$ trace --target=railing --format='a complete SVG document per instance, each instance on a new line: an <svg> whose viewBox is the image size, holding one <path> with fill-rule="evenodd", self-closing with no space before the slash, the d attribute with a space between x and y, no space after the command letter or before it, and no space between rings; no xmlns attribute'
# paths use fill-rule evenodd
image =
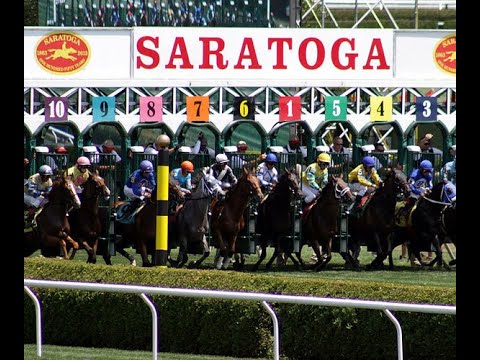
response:
<svg viewBox="0 0 480 360"><path fill-rule="evenodd" d="M62 289L67 290L76 290L97 291L119 293L138 294L151 310L152 316L152 341L153 359L157 360L157 346L157 314L154 304L145 294L201 298L211 298L229 300L241 300L260 301L273 320L274 344L274 360L280 360L279 324L275 312L267 302L343 307L382 310L395 326L397 334L398 359L403 360L403 349L402 330L399 322L391 312L392 310L438 314L456 315L456 306L440 305L427 305L403 303L362 300L339 299L308 296L286 295L275 295L264 293L252 293L228 291L169 288L126 285L89 283L24 279L24 289L34 302L36 315L37 355L41 358L42 348L41 304L37 296L29 287Z"/></svg>

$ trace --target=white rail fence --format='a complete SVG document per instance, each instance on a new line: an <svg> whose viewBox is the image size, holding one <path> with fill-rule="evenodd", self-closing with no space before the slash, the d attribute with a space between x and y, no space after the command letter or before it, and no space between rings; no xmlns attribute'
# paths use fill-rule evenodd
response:
<svg viewBox="0 0 480 360"><path fill-rule="evenodd" d="M139 295L151 310L152 318L152 343L153 359L158 360L157 314L154 303L144 294L201 298L211 298L229 300L244 300L261 302L263 306L272 318L273 324L273 350L274 360L280 360L279 322L275 312L268 303L283 303L324 306L330 306L379 310L383 311L395 326L397 335L397 355L399 360L403 360L403 350L402 329L400 324L391 311L402 311L452 315L456 315L456 306L440 305L427 305L391 302L359 300L327 298L308 296L284 295L276 295L264 293L253 293L229 291L206 290L171 288L125 285L42 280L24 279L24 289L29 297L33 300L35 306L36 320L36 340L38 357L42 357L42 322L41 305L38 297L29 287L70 290L98 291Z"/></svg>

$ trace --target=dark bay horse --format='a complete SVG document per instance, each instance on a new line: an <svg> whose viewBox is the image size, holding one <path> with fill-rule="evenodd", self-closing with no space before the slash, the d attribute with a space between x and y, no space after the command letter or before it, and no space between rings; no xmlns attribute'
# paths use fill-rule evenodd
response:
<svg viewBox="0 0 480 360"><path fill-rule="evenodd" d="M79 245L71 236L70 227L67 217L67 210L72 206L78 209L81 204L80 200L74 188L73 182L68 178L63 176L53 181L53 185L51 190L47 196L48 202L39 210L35 216L32 231L24 231L24 256L28 256L39 249L45 250L52 256L57 256L59 247L62 251L64 259L69 259L67 247L68 242L74 249L78 249Z"/></svg>
<svg viewBox="0 0 480 360"><path fill-rule="evenodd" d="M353 265L355 269L359 266L358 259L361 244L365 244L376 251L376 258L367 267L367 269L379 269L383 267L383 261L390 255L393 248L390 242L390 235L394 226L395 210L396 202L400 196L407 196L410 192L406 175L398 168L387 168L382 186L374 191L362 208L360 217L354 216L349 216L349 232L350 236L349 247L354 263L350 265Z"/></svg>
<svg viewBox="0 0 480 360"><path fill-rule="evenodd" d="M149 255L153 255L155 250L156 232L156 220L157 216L156 209L157 205L156 196L156 187L149 198L145 200L144 206L140 209L131 223L125 223L117 220L115 223L115 250L130 261L130 264L135 266L136 262L134 256L128 253L125 249L132 247L139 253L142 259L142 267L151 267L153 262L149 260ZM171 181L169 181L169 207L171 197L179 198L183 196L177 186ZM103 256L106 264L111 265L111 257L105 252ZM125 205L125 202L118 202L116 205L117 214L121 207ZM171 243L169 238L168 248L175 247Z"/></svg>
<svg viewBox="0 0 480 360"><path fill-rule="evenodd" d="M96 258L98 243L102 228L99 212L99 201L100 197L108 198L110 195L110 191L106 184L104 179L97 172L89 172L89 177L83 186L83 190L80 195L81 205L79 209L74 209L70 212L68 220L70 225L72 237L79 243L80 247L85 249L88 254L87 263L96 263ZM77 250L73 248L70 258L73 259Z"/></svg>
<svg viewBox="0 0 480 360"><path fill-rule="evenodd" d="M266 269L269 269L279 253L283 250L297 266L298 262L291 256L292 247L285 243L288 239L287 236L291 235L294 231L295 204L302 194L296 173L286 169L280 176L277 183L272 190L257 207L258 216L257 214L255 232L260 235L260 243L262 250L260 257L251 270L256 271L266 256L267 250L267 246L271 245L275 247L274 253L266 265Z"/></svg>
<svg viewBox="0 0 480 360"><path fill-rule="evenodd" d="M224 200L216 203L215 207L213 208L210 223L211 229L211 233L214 243L219 250L219 256L216 265L216 269L227 269L236 249L236 242L238 234L245 226L244 213L252 196L256 196L260 199L264 198L261 190L259 181L255 173L244 167L243 172L238 181L227 193Z"/></svg>
<svg viewBox="0 0 480 360"><path fill-rule="evenodd" d="M202 173L200 173L200 180L196 180L192 181L195 187L190 196L186 196L184 204L176 213L169 225L169 241L170 244L175 243L179 245L179 253L176 261L169 259L171 265L175 267L182 267L188 260L188 253L195 253L202 252L202 257L188 266L192 268L198 268L203 261L210 255L210 250L206 235L208 234L209 230L208 212L212 197L212 191L209 187L208 183ZM174 246L172 244L169 249Z"/></svg>
<svg viewBox="0 0 480 360"><path fill-rule="evenodd" d="M312 265L311 269L319 271L325 268L332 257L332 243L335 236L338 232L339 211L341 202L347 199L351 201L355 198L351 193L347 183L343 179L343 173L338 177L330 175L328 182L314 200L311 206L306 210L302 219L303 243L309 243L316 255L317 261ZM296 255L303 268L305 264L301 257L301 247L300 250ZM321 256L320 245L326 252L325 256Z"/></svg>
<svg viewBox="0 0 480 360"><path fill-rule="evenodd" d="M456 223L456 213L450 211L455 208L456 200L456 187L449 180L435 184L430 193L419 198L410 213L409 218L405 227L396 227L394 230L394 236L396 243L408 242L409 251L415 256L422 266L432 266L437 263L444 266L445 268L450 269L449 264L443 261L442 249L441 249L444 231L442 228L442 216L448 208L452 209L448 211L450 218L451 226ZM420 255L420 251L430 251L432 245L435 252L436 256L429 264L423 262ZM452 235L453 228L450 230ZM451 215L455 214L455 218Z"/></svg>

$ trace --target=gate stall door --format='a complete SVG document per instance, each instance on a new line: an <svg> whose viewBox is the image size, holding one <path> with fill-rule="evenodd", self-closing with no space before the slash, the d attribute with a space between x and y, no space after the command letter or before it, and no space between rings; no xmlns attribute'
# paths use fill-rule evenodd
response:
<svg viewBox="0 0 480 360"><path fill-rule="evenodd" d="M30 131L26 125L24 123L24 159L28 159L28 163L26 166L24 160L24 179L28 179L29 176L32 175L31 167L32 165L33 152L33 148L35 145L35 141Z"/></svg>

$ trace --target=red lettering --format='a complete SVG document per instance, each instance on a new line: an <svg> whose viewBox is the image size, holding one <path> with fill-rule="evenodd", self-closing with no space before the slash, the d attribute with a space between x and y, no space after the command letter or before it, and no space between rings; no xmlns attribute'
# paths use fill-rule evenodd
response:
<svg viewBox="0 0 480 360"><path fill-rule="evenodd" d="M386 70L390 69L390 67L386 62L385 55L382 43L381 44L381 39L375 38L374 38L372 42L368 57L363 68L364 69L373 69L373 66L371 64L372 60L378 60L379 62L379 66L378 64L377 69L382 70ZM378 55L374 55L374 51L376 54Z"/></svg>
<svg viewBox="0 0 480 360"><path fill-rule="evenodd" d="M219 38L199 38L199 40L203 42L203 63L198 67L201 69L213 69L213 67L210 63L210 55L215 55L217 59L216 63L217 69L225 69L228 65L228 60L224 62L222 52L225 47L225 43L223 39ZM217 43L217 50L212 50L210 45L212 41Z"/></svg>
<svg viewBox="0 0 480 360"><path fill-rule="evenodd" d="M277 45L276 58L277 62L276 63L273 67L273 69L287 69L287 67L284 63L284 44L287 44L289 50L293 49L292 48L292 39L290 38L269 38L268 41L268 50L272 49L274 43L275 44Z"/></svg>
<svg viewBox="0 0 480 360"><path fill-rule="evenodd" d="M340 38L333 43L332 50L332 62L335 67L341 70L355 69L355 60L358 56L358 53L345 53L345 56L348 60L347 64L343 65L340 61L340 57L339 54L342 43L347 43L350 45L350 49L353 50L355 49L355 39Z"/></svg>
<svg viewBox="0 0 480 360"><path fill-rule="evenodd" d="M325 49L323 43L319 39L313 38L306 38L300 44L298 53L300 62L303 67L310 70L314 70L318 68L323 64L325 57ZM316 47L316 51L317 57L315 62L312 66L307 63L306 53L306 49L311 41Z"/></svg>
<svg viewBox="0 0 480 360"><path fill-rule="evenodd" d="M169 61L165 68L170 69L175 69L177 66L173 63L175 59L181 59L182 63L179 67L181 69L192 69L193 67L190 61L184 38L182 37L176 37L175 40ZM177 55L177 50L179 52Z"/></svg>
<svg viewBox="0 0 480 360"><path fill-rule="evenodd" d="M143 68L148 69L152 69L157 67L160 61L160 57L157 51L151 49L146 46L146 42L152 42L155 49L159 47L159 41L158 37L145 36L138 39L137 44L137 51L142 55L146 57L152 59L150 64L145 63L142 59L142 56L137 56L136 59L137 60L136 67L138 69Z"/></svg>
<svg viewBox="0 0 480 360"><path fill-rule="evenodd" d="M260 69L263 67L259 63L254 44L252 38L244 38L237 63L234 67L236 69L243 69L246 67L241 64L244 60L250 60L250 64L247 69Z"/></svg>

